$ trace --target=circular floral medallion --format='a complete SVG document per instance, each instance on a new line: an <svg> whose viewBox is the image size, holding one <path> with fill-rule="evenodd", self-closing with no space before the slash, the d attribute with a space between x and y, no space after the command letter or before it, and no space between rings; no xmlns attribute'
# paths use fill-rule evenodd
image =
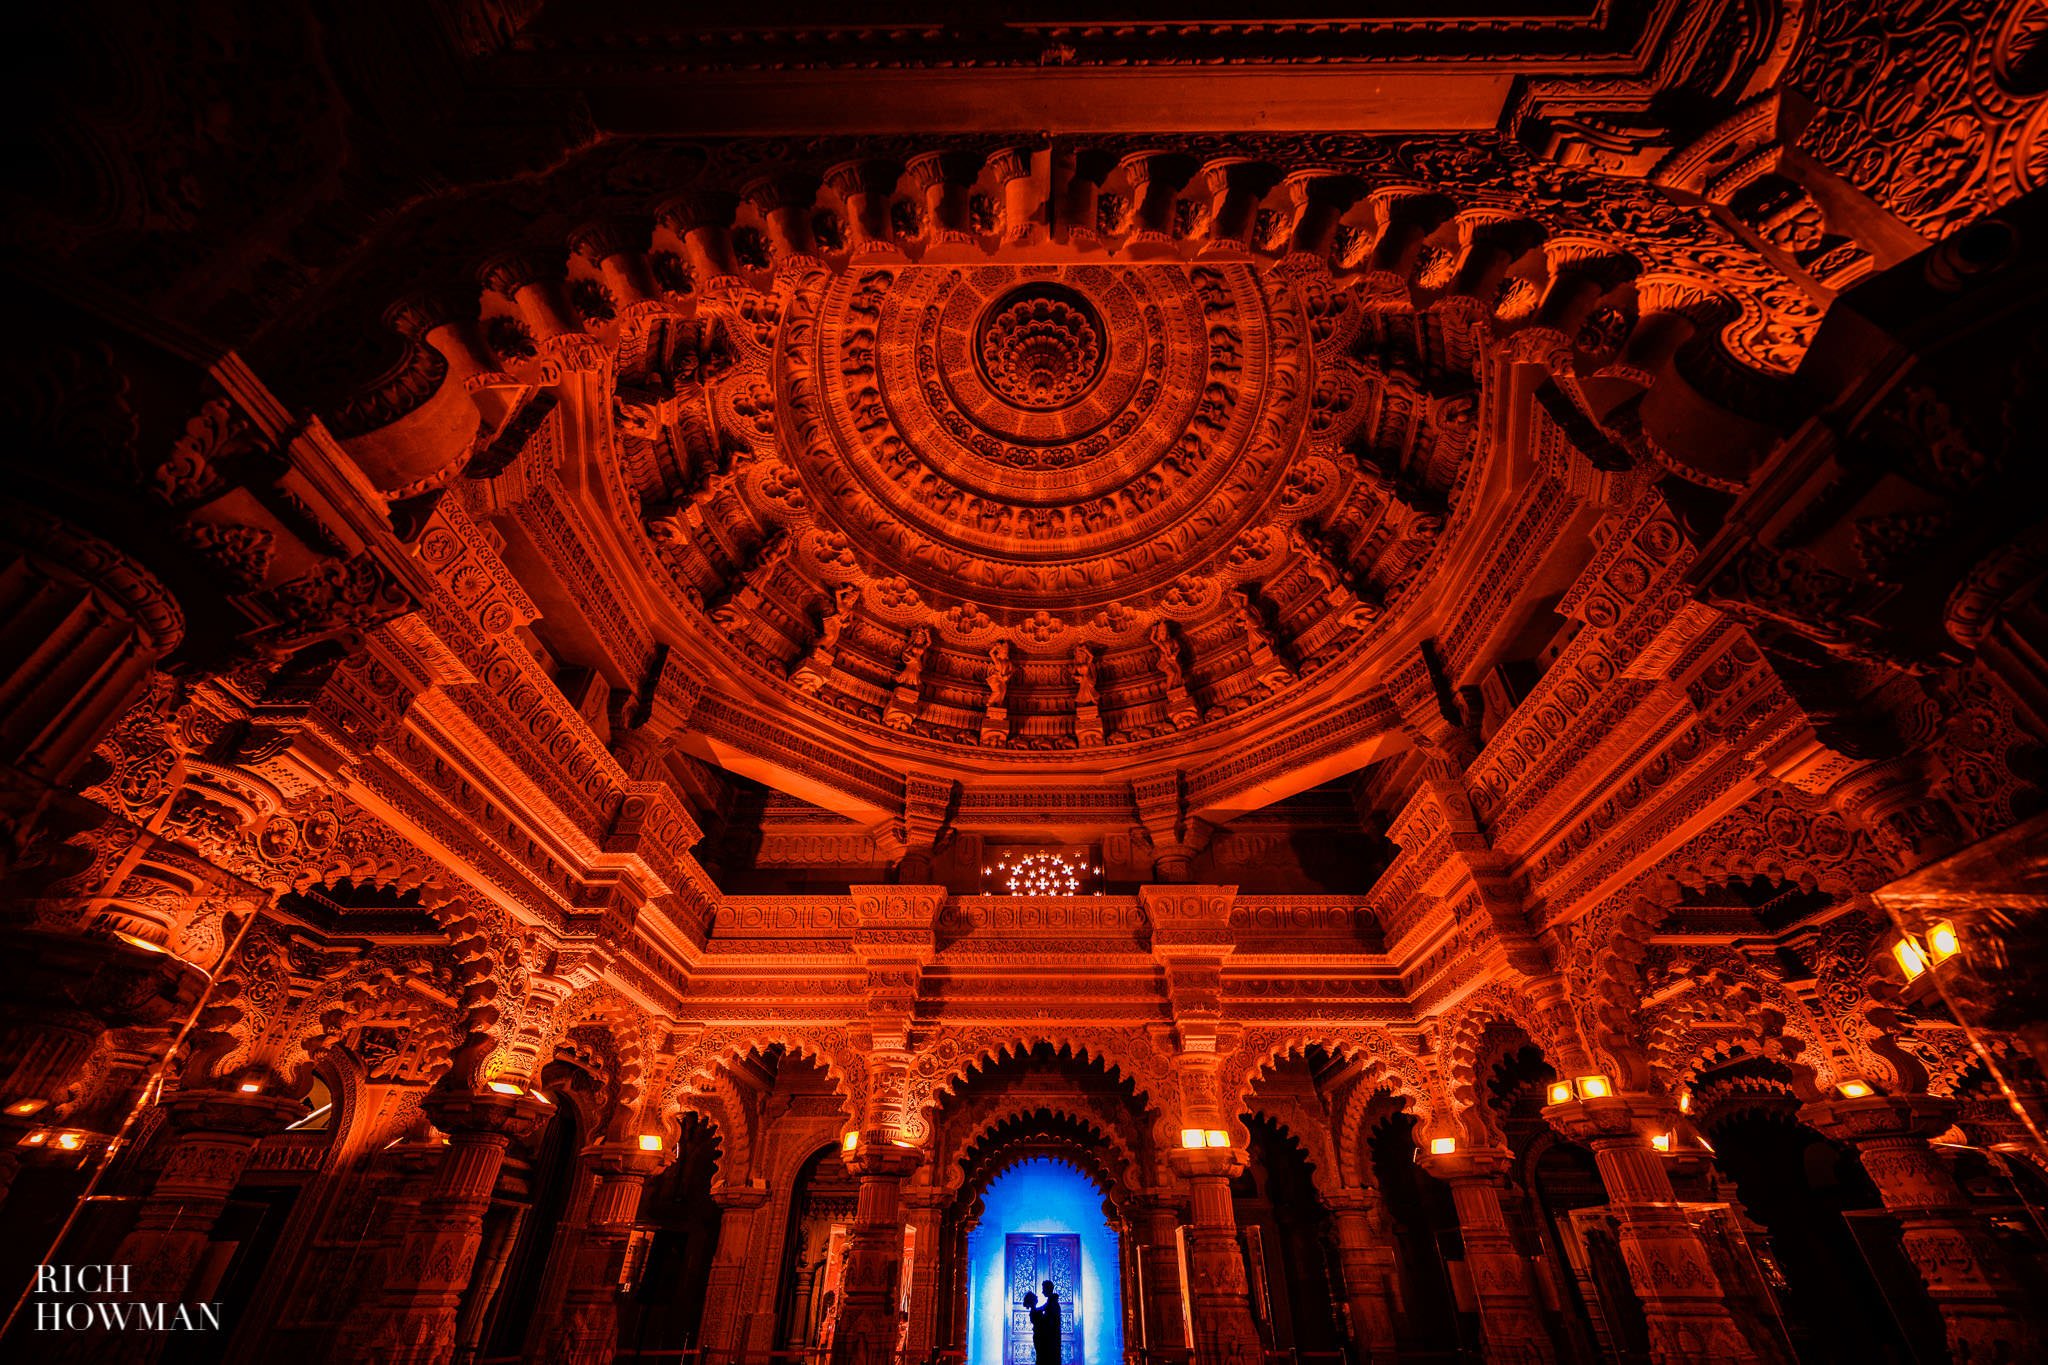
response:
<svg viewBox="0 0 2048 1365"><path fill-rule="evenodd" d="M1022 286L996 299L978 327L976 357L982 376L999 396L1024 409L1050 410L1069 406L1090 389L1103 372L1105 348L1100 319L1086 297L1062 284L1044 283Z"/></svg>

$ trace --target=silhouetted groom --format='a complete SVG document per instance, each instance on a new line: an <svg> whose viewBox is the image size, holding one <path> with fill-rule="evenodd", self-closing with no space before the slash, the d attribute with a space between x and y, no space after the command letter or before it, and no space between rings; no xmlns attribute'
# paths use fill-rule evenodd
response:
<svg viewBox="0 0 2048 1365"><path fill-rule="evenodd" d="M1045 1297L1040 1305L1030 1308L1035 1359L1035 1365L1060 1365L1061 1309L1053 1281L1045 1280L1041 1286Z"/></svg>

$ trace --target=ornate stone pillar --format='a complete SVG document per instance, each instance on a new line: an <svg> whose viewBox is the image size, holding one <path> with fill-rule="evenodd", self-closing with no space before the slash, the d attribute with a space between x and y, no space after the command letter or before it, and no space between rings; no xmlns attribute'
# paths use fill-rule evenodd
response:
<svg viewBox="0 0 2048 1365"><path fill-rule="evenodd" d="M543 1359L553 1365L609 1365L617 1349L617 1299L620 1275L646 1178L658 1164L658 1155L639 1150L636 1144L606 1143L585 1149L581 1160L594 1179L584 1224L579 1231L568 1278L553 1328L543 1336Z"/></svg>
<svg viewBox="0 0 2048 1365"><path fill-rule="evenodd" d="M1311 169L1294 172L1287 177L1285 183L1294 213L1288 247L1289 255L1307 255L1327 259L1334 245L1339 224L1343 216L1365 192L1365 185L1355 177L1343 172L1327 169Z"/></svg>
<svg viewBox="0 0 2048 1365"><path fill-rule="evenodd" d="M914 1230L908 1329L905 1347L905 1361L922 1361L935 1348L939 1312L941 1211L942 1193L927 1186L919 1186L904 1196L908 1210L907 1225Z"/></svg>
<svg viewBox="0 0 2048 1365"><path fill-rule="evenodd" d="M1171 1153L1171 1164L1188 1182L1191 1194L1191 1219L1187 1235L1194 1346L1197 1365L1235 1365L1257 1361L1263 1346L1254 1323L1229 1182L1243 1167L1243 1153L1231 1148L1180 1148Z"/></svg>
<svg viewBox="0 0 2048 1365"><path fill-rule="evenodd" d="M815 259L817 251L811 223L811 215L820 183L815 175L791 172L763 177L747 184L742 193L761 215L769 236L771 252L779 270L798 262Z"/></svg>
<svg viewBox="0 0 2048 1365"><path fill-rule="evenodd" d="M1141 1275L1144 1290L1143 1317L1145 1346L1152 1351L1185 1349L1189 1329L1183 1315L1180 1289L1178 1238L1180 1216L1176 1206L1166 1198L1154 1196L1141 1207Z"/></svg>
<svg viewBox="0 0 2048 1365"><path fill-rule="evenodd" d="M731 227L737 199L724 191L687 192L668 201L657 210L657 218L683 241L687 261L699 289L710 287L713 283L738 277L742 271L733 246Z"/></svg>
<svg viewBox="0 0 2048 1365"><path fill-rule="evenodd" d="M830 1365L884 1365L893 1358L898 1332L897 1310L903 1241L902 1182L922 1160L918 1150L894 1146L890 1142L870 1143L864 1138L858 1150L848 1155L847 1164L859 1175L859 1185L855 1216L848 1233L846 1266L840 1289L840 1307L830 1353Z"/></svg>
<svg viewBox="0 0 2048 1365"><path fill-rule="evenodd" d="M1531 1283L1526 1262L1516 1248L1500 1202L1499 1186L1507 1171L1508 1154L1495 1150L1464 1151L1421 1157L1418 1164L1450 1186L1465 1255L1477 1299L1487 1360L1521 1365L1546 1365L1555 1360L1555 1351Z"/></svg>
<svg viewBox="0 0 2048 1365"><path fill-rule="evenodd" d="M1100 246L1099 215L1099 193L1103 183L1116 164L1114 157L1107 152L1091 149L1069 152L1056 149L1054 155L1055 234L1079 251Z"/></svg>
<svg viewBox="0 0 2048 1365"><path fill-rule="evenodd" d="M784 1342L784 1350L801 1352L809 1346L809 1325L812 1296L820 1262L804 1259L806 1249L799 1245L796 1252L799 1263L796 1270L790 1319Z"/></svg>
<svg viewBox="0 0 2048 1365"><path fill-rule="evenodd" d="M164 1101L166 1158L149 1195L143 1202L134 1227L122 1240L109 1262L131 1267L125 1300L176 1303L188 1301L217 1220L260 1138L281 1130L304 1109L295 1101L265 1094L211 1089L177 1093ZM94 1335L82 1359L146 1362L156 1359L170 1338L162 1333L111 1333Z"/></svg>
<svg viewBox="0 0 2048 1365"><path fill-rule="evenodd" d="M901 257L901 250L894 242L889 219L890 202L902 173L901 165L893 161L871 158L836 164L827 171L825 179L830 189L840 195L845 207L851 250L854 256L887 255Z"/></svg>
<svg viewBox="0 0 2048 1365"><path fill-rule="evenodd" d="M1951 1355L1959 1365L2044 1358L2048 1337L2003 1248L1974 1211L1942 1158L1930 1147L1929 1138L1950 1126L1960 1106L1954 1100L1924 1095L1839 1097L1806 1105L1799 1116L1824 1135L1853 1145L1887 1209L1900 1223L1902 1244L1943 1319Z"/></svg>
<svg viewBox="0 0 2048 1365"><path fill-rule="evenodd" d="M1350 1310L1354 1348L1359 1361L1371 1364L1396 1358L1395 1291L1397 1268L1380 1198L1376 1190L1346 1190L1330 1201L1341 1269Z"/></svg>
<svg viewBox="0 0 2048 1365"><path fill-rule="evenodd" d="M979 155L959 151L923 153L906 161L906 173L922 195L927 211L926 260L936 251L940 260L974 260L978 247L970 218L971 193L983 161Z"/></svg>
<svg viewBox="0 0 2048 1365"><path fill-rule="evenodd" d="M433 1182L399 1250L390 1275L364 1308L359 1330L339 1346L338 1358L373 1359L391 1365L446 1365L455 1349L458 1309L482 1244L483 1223L506 1151L513 1140L531 1137L551 1111L547 1104L527 1094L448 1092L430 1096L425 1105L432 1120L449 1137Z"/></svg>
<svg viewBox="0 0 2048 1365"><path fill-rule="evenodd" d="M1368 259L1366 275L1367 292L1395 300L1407 299L1410 279L1425 240L1451 215L1454 206L1444 197L1407 188L1389 188L1373 192L1369 201L1377 227L1375 242Z"/></svg>
<svg viewBox="0 0 2048 1365"><path fill-rule="evenodd" d="M1243 256L1249 254L1259 203L1280 182L1280 169L1268 162L1235 156L1213 159L1203 167L1202 177L1212 199L1206 240L1198 255L1203 256Z"/></svg>
<svg viewBox="0 0 2048 1365"><path fill-rule="evenodd" d="M743 1310L741 1290L759 1211L767 1201L768 1189L760 1186L738 1186L713 1191L713 1199L722 1209L718 1241L708 1275L700 1333L701 1344L708 1352L737 1351L742 1347L739 1327Z"/></svg>
<svg viewBox="0 0 2048 1365"><path fill-rule="evenodd" d="M1161 258L1178 253L1173 240L1174 213L1179 193L1194 173L1194 162L1183 153L1155 150L1133 152L1120 162L1134 198L1131 219L1121 255L1129 259Z"/></svg>
<svg viewBox="0 0 2048 1365"><path fill-rule="evenodd" d="M1660 1110L1646 1099L1614 1096L1597 1099L1576 1099L1546 1107L1542 1114L1554 1128L1591 1149L1617 1225L1622 1256L1646 1314L1652 1360L1660 1364L1705 1360L1755 1363L1759 1358L1729 1312L1705 1246L1684 1217L1663 1164L1665 1158L1651 1146L1649 1133L1668 1130Z"/></svg>
<svg viewBox="0 0 2048 1365"><path fill-rule="evenodd" d="M582 227L570 239L571 248L598 267L605 284L616 300L622 317L667 309L647 254L649 234L644 221L630 226L615 220L605 220Z"/></svg>

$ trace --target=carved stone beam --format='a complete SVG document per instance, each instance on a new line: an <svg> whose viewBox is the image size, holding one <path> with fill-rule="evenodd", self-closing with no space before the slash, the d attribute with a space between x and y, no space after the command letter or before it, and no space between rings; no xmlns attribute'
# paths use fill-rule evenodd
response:
<svg viewBox="0 0 2048 1365"><path fill-rule="evenodd" d="M683 241L688 264L700 287L739 277L742 271L733 247L731 228L737 201L731 194L720 191L690 191L665 201L656 210L657 218Z"/></svg>
<svg viewBox="0 0 2048 1365"><path fill-rule="evenodd" d="M768 233L772 253L779 267L786 267L795 260L815 258L817 249L811 225L811 216L820 182L816 176L797 171L758 178L749 183L743 191L745 197L761 215Z"/></svg>
<svg viewBox="0 0 2048 1365"><path fill-rule="evenodd" d="M605 283L619 303L622 317L668 309L654 276L647 252L650 234L646 222L629 223L618 220L605 220L582 227L570 237L571 249L598 266Z"/></svg>
<svg viewBox="0 0 2048 1365"><path fill-rule="evenodd" d="M1203 182L1211 194L1211 210L1206 241L1200 250L1199 256L1243 255L1249 252L1259 204L1280 182L1281 171L1270 163L1245 157L1223 157L1208 162L1202 169Z"/></svg>
<svg viewBox="0 0 2048 1365"><path fill-rule="evenodd" d="M889 208L904 168L898 163L888 159L869 158L839 163L826 172L826 185L844 201L853 254L857 256L901 254L892 236Z"/></svg>
<svg viewBox="0 0 2048 1365"><path fill-rule="evenodd" d="M1365 184L1348 173L1325 169L1307 169L1288 174L1285 183L1294 212L1288 247L1289 255L1306 255L1327 260L1334 244L1340 220L1365 193Z"/></svg>
<svg viewBox="0 0 2048 1365"><path fill-rule="evenodd" d="M481 284L515 302L539 342L543 343L583 330L566 298L559 262L536 252L511 252L492 258L478 271Z"/></svg>
<svg viewBox="0 0 2048 1365"><path fill-rule="evenodd" d="M1195 168L1192 159L1181 153L1161 150L1148 150L1129 154L1119 164L1130 186L1134 204L1131 227L1120 255L1129 259L1156 259L1176 254L1173 237L1173 217L1180 190L1190 181Z"/></svg>

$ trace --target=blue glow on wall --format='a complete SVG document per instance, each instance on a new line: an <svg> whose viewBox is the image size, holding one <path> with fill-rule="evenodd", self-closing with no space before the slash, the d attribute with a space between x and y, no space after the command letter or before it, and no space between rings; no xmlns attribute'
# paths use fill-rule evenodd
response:
<svg viewBox="0 0 2048 1365"><path fill-rule="evenodd" d="M966 1350L967 1365L1001 1365L1008 1307L1005 1298L1005 1238L1010 1233L1078 1233L1081 1251L1081 1316L1084 1365L1121 1365L1123 1352L1118 1239L1103 1217L1101 1191L1076 1167L1052 1158L1032 1158L1009 1168L992 1180L983 1195L984 1214L969 1238L969 1311Z"/></svg>

